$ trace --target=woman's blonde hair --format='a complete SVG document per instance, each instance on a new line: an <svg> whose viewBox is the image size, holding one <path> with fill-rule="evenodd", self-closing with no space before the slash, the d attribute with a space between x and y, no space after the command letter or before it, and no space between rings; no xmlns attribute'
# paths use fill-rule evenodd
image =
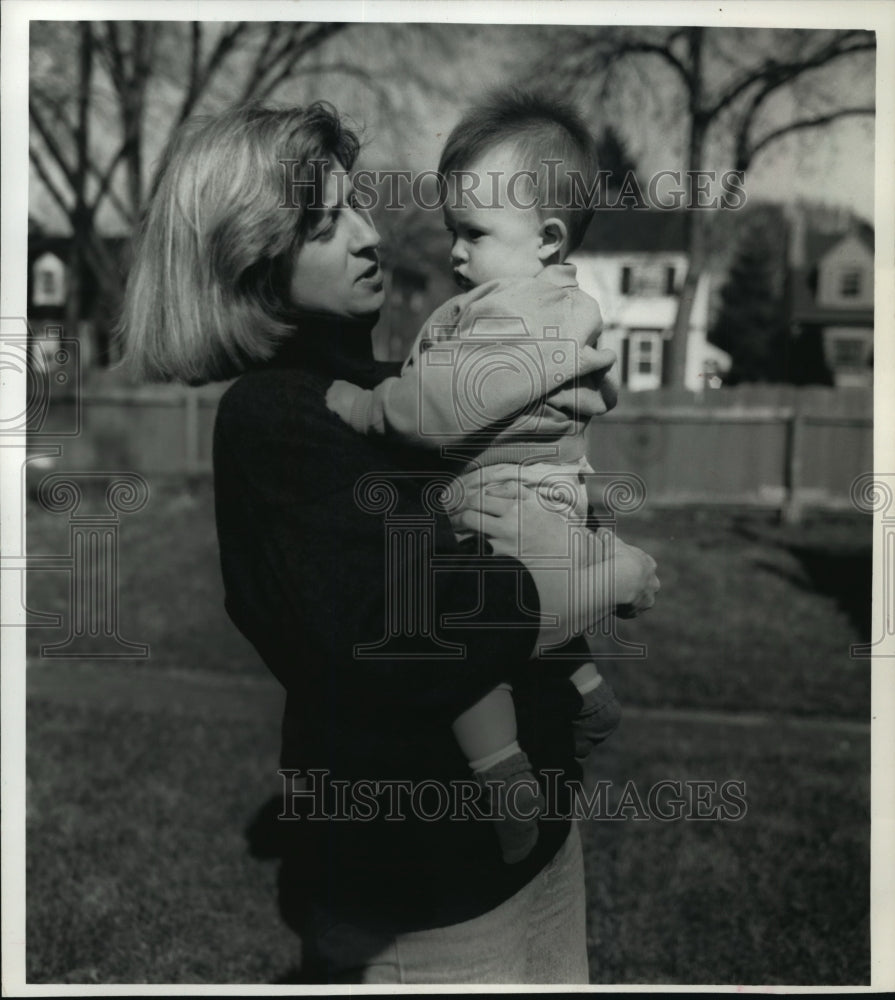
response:
<svg viewBox="0 0 895 1000"><path fill-rule="evenodd" d="M294 333L294 316L287 297L291 261L305 234L306 210L321 182L319 162L337 159L346 170L353 168L360 140L330 105L319 101L305 108L275 109L255 104L242 105L216 116L190 119L179 129L162 162L138 240L118 328L127 369L138 380L180 380L195 385L234 377L251 365L270 358L283 338Z"/></svg>

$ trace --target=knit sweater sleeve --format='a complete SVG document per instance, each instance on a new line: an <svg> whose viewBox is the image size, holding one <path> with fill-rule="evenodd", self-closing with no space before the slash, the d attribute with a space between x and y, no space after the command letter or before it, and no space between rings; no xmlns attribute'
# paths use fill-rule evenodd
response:
<svg viewBox="0 0 895 1000"><path fill-rule="evenodd" d="M489 282L462 299L454 331L427 342L399 377L389 378L371 390L356 389L348 420L354 429L365 434L393 435L416 446L436 448L465 441L484 433L534 406L577 375L581 348L594 344L602 322L595 302L592 313L580 304L587 296L570 297L567 290L542 282Z"/></svg>
<svg viewBox="0 0 895 1000"><path fill-rule="evenodd" d="M290 692L324 685L327 699L342 698L379 712L412 711L453 717L493 687L513 665L529 659L537 634L538 595L531 577L519 561L462 555L445 515L433 512L427 498L433 475L401 461L394 446L356 434L324 406L325 381L292 371L243 376L221 400L215 430L215 480L218 532L228 613ZM452 625L450 617L466 616Z"/></svg>

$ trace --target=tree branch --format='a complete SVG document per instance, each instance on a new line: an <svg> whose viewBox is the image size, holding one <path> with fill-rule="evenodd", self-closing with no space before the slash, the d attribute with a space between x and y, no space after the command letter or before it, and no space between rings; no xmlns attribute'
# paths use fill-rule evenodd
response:
<svg viewBox="0 0 895 1000"><path fill-rule="evenodd" d="M192 106L195 100L195 96L198 87L201 56L202 23L194 21L190 23L191 37L189 74L187 86L182 104Z"/></svg>
<svg viewBox="0 0 895 1000"><path fill-rule="evenodd" d="M759 94L753 99L754 111L773 92L808 71L827 65L833 60L856 52L874 50L877 46L872 38L853 45L845 45L853 38L866 36L866 31L849 31L832 39L812 55L785 63L767 59L763 67L753 67L743 73L718 99L707 111L710 121L754 85L764 82Z"/></svg>
<svg viewBox="0 0 895 1000"><path fill-rule="evenodd" d="M611 53L607 62L607 66L630 54L651 54L659 56L678 73L688 90L690 89L692 82L690 71L669 48L668 43L661 45L638 39L631 39L622 42L621 46ZM670 38L680 34L676 31Z"/></svg>
<svg viewBox="0 0 895 1000"><path fill-rule="evenodd" d="M244 102L249 100L256 95L262 81L272 65L276 64L289 47L291 43L291 36L295 36L298 26L293 24L290 36L282 37L282 25L278 22L269 22L266 36L261 47L256 56L250 72L244 84L240 99ZM280 46L277 52L275 42L281 37Z"/></svg>
<svg viewBox="0 0 895 1000"><path fill-rule="evenodd" d="M93 65L93 30L90 22L80 22L79 79L77 105L77 125L75 131L75 141L76 157L74 190L75 202L75 212L80 215L86 211L85 190L88 170L89 150L90 94Z"/></svg>
<svg viewBox="0 0 895 1000"><path fill-rule="evenodd" d="M71 215L72 209L66 202L62 194L46 167L33 147L29 147L29 157L37 172L40 179L54 200L63 212L67 220L71 221Z"/></svg>
<svg viewBox="0 0 895 1000"><path fill-rule="evenodd" d="M279 63L284 64L265 84L259 85L255 95L260 98L268 97L287 79L294 74L296 64L310 52L318 48L331 37L347 28L347 24L339 22L321 24L302 38L293 35L286 46L282 47L269 69L273 69Z"/></svg>
<svg viewBox="0 0 895 1000"><path fill-rule="evenodd" d="M99 186L90 206L91 217L95 214L103 198L107 198L119 213L124 221L132 225L135 217L110 186L112 178L116 170L124 158L130 147L130 140L128 137L121 145L107 165L105 170L101 171L93 162L89 164L90 173L98 181Z"/></svg>
<svg viewBox="0 0 895 1000"><path fill-rule="evenodd" d="M107 20L104 24L106 31L106 40L102 50L106 58L113 84L118 92L124 90L126 77L125 60L118 29L117 22Z"/></svg>
<svg viewBox="0 0 895 1000"><path fill-rule="evenodd" d="M169 141L175 129L190 115L215 74L227 56L234 47L238 38L247 28L246 22L237 22L233 27L223 33L217 43L203 70L199 70L197 61L195 69L195 81L187 91L181 104L180 110L174 121ZM197 52L194 27L193 44L193 53Z"/></svg>
<svg viewBox="0 0 895 1000"><path fill-rule="evenodd" d="M811 118L801 119L771 131L750 147L745 147L742 151L738 151L736 169L745 170L757 154L773 142L790 133L823 126L845 117L875 115L875 108L871 106L841 109Z"/></svg>
<svg viewBox="0 0 895 1000"><path fill-rule="evenodd" d="M67 161L64 153L56 141L51 131L47 126L33 100L29 100L29 114L31 121L53 159L64 175L73 191L76 186L75 171Z"/></svg>

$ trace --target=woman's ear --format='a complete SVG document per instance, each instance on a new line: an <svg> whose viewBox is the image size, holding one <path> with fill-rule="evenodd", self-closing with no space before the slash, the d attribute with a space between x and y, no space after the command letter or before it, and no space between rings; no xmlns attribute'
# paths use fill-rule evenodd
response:
<svg viewBox="0 0 895 1000"><path fill-rule="evenodd" d="M555 256L559 262L563 260L567 243L567 229L565 223L559 217L549 217L542 222L540 228L540 245L538 249L538 258L544 262Z"/></svg>

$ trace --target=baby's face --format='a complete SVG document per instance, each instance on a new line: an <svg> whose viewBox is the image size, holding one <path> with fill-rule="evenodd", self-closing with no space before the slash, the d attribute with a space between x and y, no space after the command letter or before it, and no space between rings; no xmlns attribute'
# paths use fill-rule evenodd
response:
<svg viewBox="0 0 895 1000"><path fill-rule="evenodd" d="M537 207L532 207L537 199L531 177L519 176L518 158L507 147L499 147L483 155L468 171L480 178L477 189L470 191L470 177L451 178L448 185L448 197L444 207L445 224L452 237L451 260L455 280L464 290L498 278L526 278L535 276L545 267L537 253L541 245L540 219Z"/></svg>

